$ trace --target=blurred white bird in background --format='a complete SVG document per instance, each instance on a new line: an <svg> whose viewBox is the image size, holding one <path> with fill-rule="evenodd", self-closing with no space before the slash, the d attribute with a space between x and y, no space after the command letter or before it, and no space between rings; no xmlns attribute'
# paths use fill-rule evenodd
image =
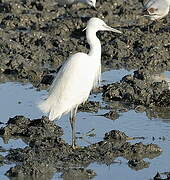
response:
<svg viewBox="0 0 170 180"><path fill-rule="evenodd" d="M63 115L70 112L70 120L72 131L72 145L74 148L76 144L75 129L75 124L77 109L79 105L87 100L91 90L99 84L101 73L101 44L99 39L97 38L96 33L98 31L110 31L118 33L122 33L121 32L106 25L104 21L98 18L91 18L88 22L86 29L86 34L87 40L90 46L89 54L87 54L80 52L73 55L67 59L60 69L54 80L49 92L48 98L43 102L39 104L39 107L43 112L48 113L50 120L58 119Z"/></svg>
<svg viewBox="0 0 170 180"><path fill-rule="evenodd" d="M61 5L70 5L76 3L80 3L78 2L82 3L87 4L90 6L95 7L96 3L96 0L57 0L58 4Z"/></svg>
<svg viewBox="0 0 170 180"><path fill-rule="evenodd" d="M147 13L143 15L147 17L148 17L152 20L158 20L164 17L168 14L170 6L170 0L149 0L147 1L145 2L147 3L143 3L144 7L144 12L145 12Z"/></svg>

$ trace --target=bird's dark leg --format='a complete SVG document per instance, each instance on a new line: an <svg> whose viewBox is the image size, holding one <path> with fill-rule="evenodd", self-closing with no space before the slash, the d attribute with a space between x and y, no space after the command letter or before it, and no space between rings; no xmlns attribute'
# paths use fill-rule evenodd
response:
<svg viewBox="0 0 170 180"><path fill-rule="evenodd" d="M78 106L72 110L70 116L70 121L72 132L72 145L74 149L76 146L76 115Z"/></svg>

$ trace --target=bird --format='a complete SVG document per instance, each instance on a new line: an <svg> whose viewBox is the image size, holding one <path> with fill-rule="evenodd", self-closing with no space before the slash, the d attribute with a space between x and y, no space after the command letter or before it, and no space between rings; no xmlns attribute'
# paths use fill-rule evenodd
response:
<svg viewBox="0 0 170 180"><path fill-rule="evenodd" d="M95 8L96 4L96 0L58 0L58 4L61 5L70 5L76 3L80 3L78 2L82 3L87 4L90 6Z"/></svg>
<svg viewBox="0 0 170 180"><path fill-rule="evenodd" d="M149 20L156 21L157 21L161 19L167 15L169 11L170 5L170 0L150 0L146 1L146 3L143 3L144 9L143 8L143 13L145 17L149 17L151 19Z"/></svg>
<svg viewBox="0 0 170 180"><path fill-rule="evenodd" d="M71 126L72 134L72 147L75 148L76 146L76 138L75 133L76 129L75 126L76 116L77 110L79 105L85 102L88 98L92 89L97 87L100 83L101 71L101 44L99 39L97 38L96 33L98 31L111 31L117 33L122 33L122 32L113 28L109 26L102 20L93 16L88 22L86 28L83 30L86 30L86 35L87 41L90 46L90 49L88 54L81 52L72 55L63 63L56 76L50 88L49 93L47 99L39 103L39 107L42 112L47 113L50 120L52 121L59 118L63 115L70 112L70 118L69 116Z"/></svg>

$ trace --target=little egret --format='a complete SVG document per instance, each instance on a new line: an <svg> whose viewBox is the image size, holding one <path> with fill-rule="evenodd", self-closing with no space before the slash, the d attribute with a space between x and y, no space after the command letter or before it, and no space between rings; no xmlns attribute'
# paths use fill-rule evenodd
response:
<svg viewBox="0 0 170 180"><path fill-rule="evenodd" d="M78 2L82 3L87 4L90 6L95 7L96 3L96 0L58 0L58 4L61 5L70 5L76 3L80 3Z"/></svg>
<svg viewBox="0 0 170 180"><path fill-rule="evenodd" d="M97 38L96 33L98 31L110 31L118 33L122 33L121 32L106 25L104 21L98 18L93 17L89 20L86 29L85 27L86 33L86 37L89 44L90 48L89 54L87 54L80 52L73 55L67 59L59 70L51 86L47 99L39 104L39 107L43 112L48 113L49 119L52 120L59 119L63 115L70 112L70 121L72 132L72 146L75 147L76 143L75 128L75 124L77 109L79 105L87 100L91 90L99 84L101 73L101 44L99 39Z"/></svg>
<svg viewBox="0 0 170 180"><path fill-rule="evenodd" d="M145 3L144 4L144 12L148 13L143 16L149 17L152 20L158 20L162 18L168 14L170 6L170 0L149 0Z"/></svg>

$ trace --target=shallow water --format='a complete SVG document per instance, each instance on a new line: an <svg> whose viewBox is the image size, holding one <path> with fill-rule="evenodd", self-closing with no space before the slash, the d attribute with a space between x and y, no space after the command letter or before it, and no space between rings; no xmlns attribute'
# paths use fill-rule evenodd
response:
<svg viewBox="0 0 170 180"><path fill-rule="evenodd" d="M118 81L120 81L125 75L133 73L132 69L131 71L130 71L122 69L118 69L120 70L112 70L106 71L102 73L102 79L101 84L103 85L111 83Z"/></svg>
<svg viewBox="0 0 170 180"><path fill-rule="evenodd" d="M127 160L121 157L117 158L115 162L108 166L104 164L100 164L94 163L88 166L87 168L95 171L97 175L94 179L98 180L107 179L112 179L114 178L123 180L126 179L137 180L149 179L155 175L157 171L162 172L170 171L169 164L170 150L169 152L170 142L170 117L162 118L149 118L145 112L141 113L131 110L127 112L121 113L119 118L115 120L111 120L106 118L102 116L95 116L106 113L109 110L100 110L97 114L93 113L79 112L77 116L77 132L80 132L80 135L87 132L93 128L95 129L94 133L97 135L93 137L85 137L84 140L78 140L78 144L83 146L84 145L102 140L105 133L113 129L120 130L124 132L129 136L142 136L146 138L143 140L134 140L130 142L134 143L137 142L150 143L154 143L160 146L163 150L162 154L156 158L150 159L146 158L145 161L150 162L149 168L142 169L137 171L132 169L128 167ZM7 122L9 118L18 115L23 115L27 117L32 119L41 117L43 115L39 110L36 105L43 96L47 94L47 91L38 91L30 84L25 84L10 82L0 84L0 107L1 107L0 111L1 117L0 122ZM101 84L109 83L120 80L124 75L132 73L124 70L111 70L102 74L102 78L103 80ZM69 143L71 142L71 132L70 125L68 119L68 114L55 122L64 129L65 135L63 136L65 140ZM2 139L0 137L0 145L7 149L13 148L24 147L27 145L20 140L10 140L8 144L4 144ZM9 168L16 164L8 164L0 167L0 179L9 179L3 175ZM102 102L101 96L99 93L97 96L91 95L89 99L93 100ZM53 177L48 179L61 179L61 174L57 173L53 175ZM170 78L170 72L165 72L164 75L168 78ZM4 155L7 153L2 153L0 154Z"/></svg>

